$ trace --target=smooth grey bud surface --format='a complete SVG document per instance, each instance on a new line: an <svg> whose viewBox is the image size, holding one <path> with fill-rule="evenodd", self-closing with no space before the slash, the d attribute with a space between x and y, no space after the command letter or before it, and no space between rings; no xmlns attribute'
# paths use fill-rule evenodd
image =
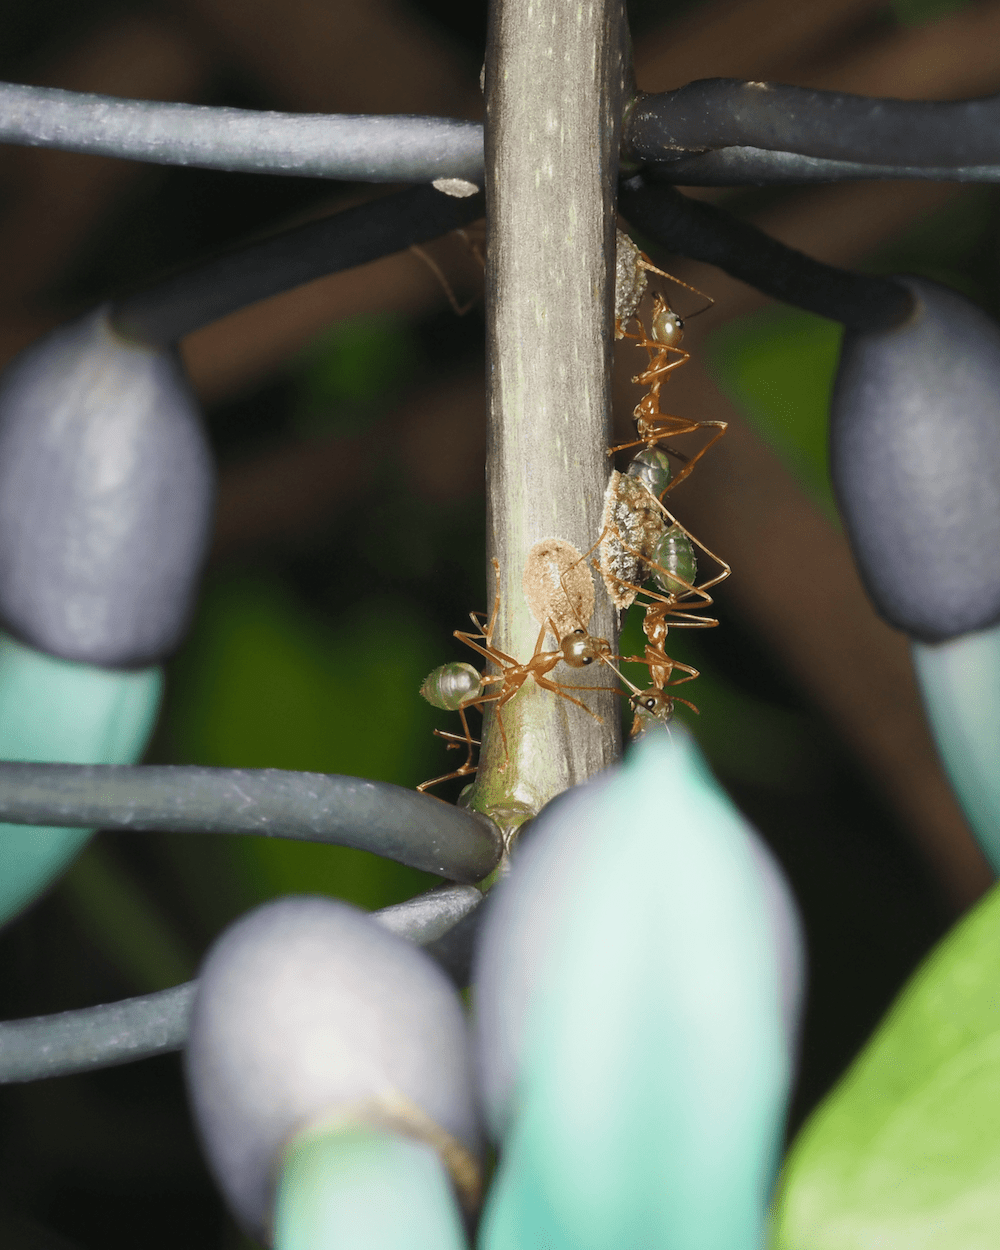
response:
<svg viewBox="0 0 1000 1250"><path fill-rule="evenodd" d="M919 301L912 317L898 328L881 333L846 332L831 405L831 470L836 493L863 581L878 610L891 624L924 641L941 641L1000 621L1000 326L962 296L926 279L898 278Z"/></svg>
<svg viewBox="0 0 1000 1250"><path fill-rule="evenodd" d="M475 1156L480 1144L473 1092L467 1028L460 1001L446 977L427 956L348 904L324 898L297 897L265 905L233 924L212 947L201 970L185 1060L188 1088L206 1155L231 1209L252 1236L265 1238L281 1155L292 1136L307 1125L350 1115L374 1099L401 1094Z"/></svg>
<svg viewBox="0 0 1000 1250"><path fill-rule="evenodd" d="M214 494L214 469L195 400L174 351L129 343L108 327L106 305L47 335L16 357L0 379L0 613L12 631L35 647L66 659L117 667L148 664L170 652L183 637L208 541Z"/></svg>

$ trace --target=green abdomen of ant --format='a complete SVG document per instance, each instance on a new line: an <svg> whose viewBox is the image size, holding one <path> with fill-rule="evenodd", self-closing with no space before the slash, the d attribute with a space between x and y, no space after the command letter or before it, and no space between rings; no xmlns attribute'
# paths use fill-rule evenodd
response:
<svg viewBox="0 0 1000 1250"><path fill-rule="evenodd" d="M483 689L482 676L471 664L456 661L447 663L438 667L429 674L420 687L420 693L432 706L449 711L457 711L463 703L482 694Z"/></svg>
<svg viewBox="0 0 1000 1250"><path fill-rule="evenodd" d="M673 524L657 539L650 552L650 561L653 580L667 594L677 595L691 590L697 575L697 563L693 543L679 525Z"/></svg>

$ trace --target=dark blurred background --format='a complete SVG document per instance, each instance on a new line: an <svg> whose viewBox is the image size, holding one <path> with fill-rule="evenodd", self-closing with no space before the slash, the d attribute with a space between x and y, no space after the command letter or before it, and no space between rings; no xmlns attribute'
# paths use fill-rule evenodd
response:
<svg viewBox="0 0 1000 1250"><path fill-rule="evenodd" d="M214 548L192 634L168 668L168 696L149 760L346 772L411 786L453 765L432 727L456 728L416 695L430 668L463 655L451 632L488 603L484 571L482 271L470 241L451 236L426 250L468 312L458 317L426 258L408 252L275 298L188 337L181 346L219 456L221 483ZM717 299L713 310L689 323L693 360L669 383L673 411L731 420L729 434L671 500L679 518L735 567L719 598L720 629L677 637L672 652L703 670L690 689L701 715L684 713L724 784L784 862L806 916L812 986L795 1124L836 1079L919 958L989 880L935 762L901 638L875 617L860 589L836 521L826 471L825 413L840 331L829 322L768 304L735 280L650 249L658 260ZM154 6L95 0L9 0L0 19L0 77L122 96L304 111L407 112L480 117L484 3L317 0L179 0ZM158 989L191 977L208 942L234 917L264 899L288 892L330 892L370 909L403 900L432 879L359 852L259 839L100 834L52 892L0 935L0 1011L8 1018L72 1008ZM75 312L239 242L373 196L372 187L144 166L64 153L0 146L0 361ZM0 1090L0 1243L5 1249L246 1246L223 1211L197 1151L175 1056L115 1070ZM849 0L698 0L665 9L646 0L631 6L639 86L660 91L703 76L762 78L907 98L961 98L1000 90L1000 4ZM694 194L723 204L805 251L836 263L923 274L947 282L997 312L997 195L987 188L892 183ZM626 344L615 370L621 437L638 393ZM684 314L691 296L662 287ZM622 648L642 646L632 622Z"/></svg>

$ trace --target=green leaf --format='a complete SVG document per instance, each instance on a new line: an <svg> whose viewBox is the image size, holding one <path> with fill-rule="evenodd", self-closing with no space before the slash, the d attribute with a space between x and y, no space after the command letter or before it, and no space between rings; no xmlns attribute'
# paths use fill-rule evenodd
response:
<svg viewBox="0 0 1000 1250"><path fill-rule="evenodd" d="M911 980L858 1059L801 1132L789 1156L777 1205L775 1246L781 1250L984 1250L996 1244L1000 1217L1000 890L998 886L943 940Z"/></svg>

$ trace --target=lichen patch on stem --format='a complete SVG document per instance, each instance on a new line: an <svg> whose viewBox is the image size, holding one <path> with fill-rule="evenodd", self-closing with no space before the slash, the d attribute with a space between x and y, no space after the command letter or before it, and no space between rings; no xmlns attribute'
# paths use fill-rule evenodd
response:
<svg viewBox="0 0 1000 1250"><path fill-rule="evenodd" d="M594 613L595 595L593 577L585 557L572 543L560 538L548 538L535 543L529 551L522 575L522 588L525 600L536 622L552 631L557 642L575 629L586 629Z"/></svg>

